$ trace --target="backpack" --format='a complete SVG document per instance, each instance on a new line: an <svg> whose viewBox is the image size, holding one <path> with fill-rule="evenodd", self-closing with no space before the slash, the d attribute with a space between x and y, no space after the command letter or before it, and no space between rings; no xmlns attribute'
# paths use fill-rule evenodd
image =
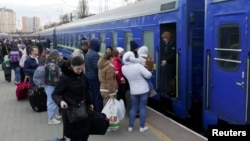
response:
<svg viewBox="0 0 250 141"><path fill-rule="evenodd" d="M45 85L45 79L46 75L45 72L46 74L45 67L46 66L38 66L38 67L35 71L33 75L33 81L36 86L40 86Z"/></svg>
<svg viewBox="0 0 250 141"><path fill-rule="evenodd" d="M10 51L10 62L14 63L12 62L16 63L14 62L19 62L20 60L20 56L19 51Z"/></svg>
<svg viewBox="0 0 250 141"><path fill-rule="evenodd" d="M46 74L45 72L46 76L46 82L44 82L48 85L55 86L59 79L60 71L60 69L56 63L51 63L53 62L49 63L48 63L45 68Z"/></svg>
<svg viewBox="0 0 250 141"><path fill-rule="evenodd" d="M145 67L150 71L152 71L154 67L154 63L153 58L148 56L149 57L142 57L146 60L145 65Z"/></svg>

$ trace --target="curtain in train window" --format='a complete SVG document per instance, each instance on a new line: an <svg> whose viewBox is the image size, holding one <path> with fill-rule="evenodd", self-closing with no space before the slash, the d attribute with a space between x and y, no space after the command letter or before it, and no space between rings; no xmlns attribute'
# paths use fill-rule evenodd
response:
<svg viewBox="0 0 250 141"><path fill-rule="evenodd" d="M117 46L118 48L117 39L118 41L117 37L117 33L116 32L112 32L111 35L111 46L115 49Z"/></svg>
<svg viewBox="0 0 250 141"><path fill-rule="evenodd" d="M152 58L154 55L154 32L152 31L143 31L143 45L148 47L148 53Z"/></svg>
<svg viewBox="0 0 250 141"><path fill-rule="evenodd" d="M240 61L240 51L241 53L240 44L240 30L239 25L235 24L224 24L219 27L218 40L218 48L216 49L217 53L217 63L219 67L223 70L230 71L235 71L238 69Z"/></svg>
<svg viewBox="0 0 250 141"><path fill-rule="evenodd" d="M106 38L105 33L100 33L100 43L101 47L100 48L100 52L103 53L106 51Z"/></svg>
<svg viewBox="0 0 250 141"><path fill-rule="evenodd" d="M124 44L124 50L126 51L130 51L131 50L130 46L130 42L133 38L133 35L131 31L127 31L126 33L125 31Z"/></svg>
<svg viewBox="0 0 250 141"><path fill-rule="evenodd" d="M90 39L93 40L91 39L95 39L95 34L93 33L90 34Z"/></svg>

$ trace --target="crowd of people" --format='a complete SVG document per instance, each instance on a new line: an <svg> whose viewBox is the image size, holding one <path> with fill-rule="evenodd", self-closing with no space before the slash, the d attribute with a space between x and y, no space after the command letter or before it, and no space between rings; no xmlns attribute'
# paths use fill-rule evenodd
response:
<svg viewBox="0 0 250 141"><path fill-rule="evenodd" d="M78 103L83 100L90 109L99 112L101 112L107 101L111 98L121 99L125 102L127 101L125 95L126 91L130 90L130 95L131 103L124 103L128 109L130 104L129 115L128 131L133 132L136 116L139 115L140 120L139 127L140 125L139 131L143 132L149 128L145 126L146 116L146 108L148 100L148 97L156 95L156 91L151 81L153 66L154 63L152 58L148 54L148 47L144 46L140 47L134 40L130 41L131 51L126 51L121 47L117 47L107 46L105 52L100 55L100 42L96 39L88 40L83 37L78 48L73 51L70 58L64 61L58 50L50 48L50 41L46 39L43 43L38 40L33 41L26 39L23 40L17 39L11 41L5 40L0 41L2 61L2 66L3 70L8 67L4 62L5 56L11 57L13 51L17 52L20 58L15 61L10 59L10 68L15 71L14 82L16 85L24 80L25 77L28 77L32 86L36 86L32 79L35 71L40 65L49 66L53 69L46 69L46 81L44 85L45 91L47 95L47 102L48 124L60 124L61 112L58 112L70 106ZM85 121L75 124L70 123L63 115L64 132L65 136L70 138L73 141L87 141L89 137L89 122ZM171 59L167 57L162 60L162 66L166 66L167 62L171 63ZM6 77L6 81L11 82L11 78ZM172 79L174 74L168 74L172 76L170 82L173 85ZM162 38L165 40L165 32ZM166 49L167 54L170 51Z"/></svg>

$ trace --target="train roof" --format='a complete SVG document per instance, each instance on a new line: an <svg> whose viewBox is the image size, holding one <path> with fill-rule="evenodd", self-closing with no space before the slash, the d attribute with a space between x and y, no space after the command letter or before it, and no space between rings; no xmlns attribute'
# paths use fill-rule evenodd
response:
<svg viewBox="0 0 250 141"><path fill-rule="evenodd" d="M76 21L57 27L57 30L64 30L68 29L73 28L95 24L113 21L124 19L128 19L130 18L137 17L141 16L154 14L168 11L176 10L177 4L179 0L145 0L147 1L140 2L122 7L121 7L105 12L95 15L82 19Z"/></svg>

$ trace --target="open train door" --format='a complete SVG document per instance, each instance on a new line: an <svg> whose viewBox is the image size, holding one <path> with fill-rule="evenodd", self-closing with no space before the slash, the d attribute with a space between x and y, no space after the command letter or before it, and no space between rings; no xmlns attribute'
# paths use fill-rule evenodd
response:
<svg viewBox="0 0 250 141"><path fill-rule="evenodd" d="M211 112L218 116L218 118L230 123L237 124L243 124L247 122L247 118L248 96L248 77L249 71L247 67L247 61L248 57L247 52L247 31L247 18L245 13L235 13L231 14L227 14L219 15L214 16L213 21L213 42L211 42L211 61L210 86L210 95L208 95L208 102Z"/></svg>

